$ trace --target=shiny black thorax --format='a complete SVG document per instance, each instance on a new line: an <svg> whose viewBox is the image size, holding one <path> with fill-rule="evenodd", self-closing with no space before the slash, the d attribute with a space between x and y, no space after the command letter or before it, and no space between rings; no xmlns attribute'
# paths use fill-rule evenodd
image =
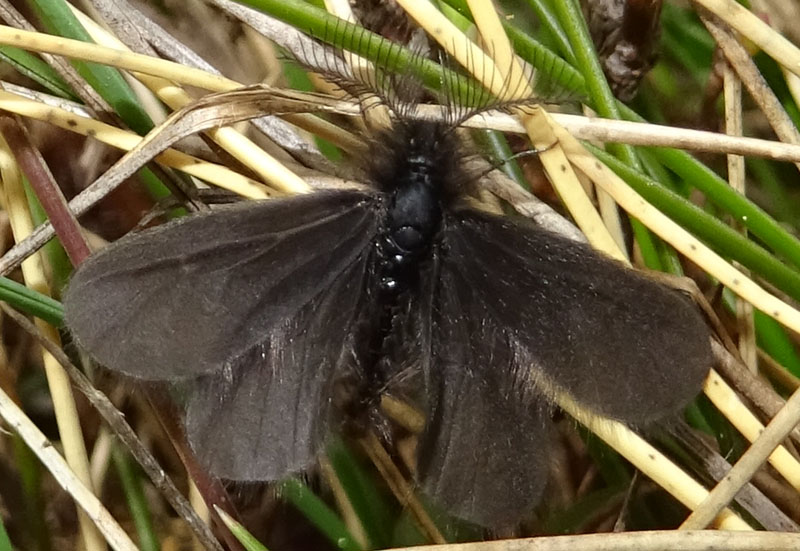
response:
<svg viewBox="0 0 800 551"><path fill-rule="evenodd" d="M430 249L431 241L439 229L442 217L440 195L441 185L435 158L423 149L427 145L413 137L409 145L407 158L401 160L401 165L394 181L395 189L389 192L386 219L376 251L379 259L380 292L388 297L400 293L408 286L413 286L419 263Z"/></svg>
<svg viewBox="0 0 800 551"><path fill-rule="evenodd" d="M447 125L433 122L406 120L394 125L390 131L375 132L366 161L367 177L385 198L385 212L375 247L376 263L375 270L379 284L377 292L381 301L392 302L405 293L415 290L420 271L428 259L442 222L443 209L453 195L452 184L460 168L456 139Z"/></svg>

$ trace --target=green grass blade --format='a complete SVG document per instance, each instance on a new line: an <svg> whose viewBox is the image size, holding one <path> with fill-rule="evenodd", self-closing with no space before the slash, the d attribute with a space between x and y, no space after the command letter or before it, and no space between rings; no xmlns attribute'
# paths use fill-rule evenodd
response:
<svg viewBox="0 0 800 551"><path fill-rule="evenodd" d="M56 96L76 101L78 98L59 74L46 63L38 57L24 50L9 46L0 46L0 58L16 69L21 74L36 82Z"/></svg>
<svg viewBox="0 0 800 551"><path fill-rule="evenodd" d="M47 296L32 290L23 285L5 277L0 277L0 300L6 301L11 305L23 312L38 317L51 324L56 326L60 326L63 320L63 310L61 304L57 301Z"/></svg>
<svg viewBox="0 0 800 551"><path fill-rule="evenodd" d="M336 548L342 551L362 551L361 547L351 535L337 514L332 510L304 484L299 479L288 479L279 484L279 494L291 503L304 514Z"/></svg>

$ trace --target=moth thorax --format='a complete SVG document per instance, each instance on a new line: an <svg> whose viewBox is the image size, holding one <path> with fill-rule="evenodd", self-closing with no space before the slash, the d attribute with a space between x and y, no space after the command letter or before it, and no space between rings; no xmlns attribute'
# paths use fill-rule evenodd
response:
<svg viewBox="0 0 800 551"><path fill-rule="evenodd" d="M412 155L408 160L406 174L397 174L397 184L391 195L387 216L387 221L379 247L379 254L382 260L381 267L381 287L384 292L393 293L400 292L411 282L419 261L429 249L432 240L439 228L442 216L438 183L435 176L436 168L430 158L423 155Z"/></svg>

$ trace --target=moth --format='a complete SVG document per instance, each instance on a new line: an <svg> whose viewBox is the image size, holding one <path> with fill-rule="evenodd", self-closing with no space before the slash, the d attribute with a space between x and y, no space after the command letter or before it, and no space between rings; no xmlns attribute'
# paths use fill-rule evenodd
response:
<svg viewBox="0 0 800 551"><path fill-rule="evenodd" d="M561 391L593 412L639 426L678 413L699 391L712 361L707 326L689 298L581 244L551 232L527 220L486 213L463 200L470 177L464 169L464 150L451 124L398 117L387 129L372 131L364 164L370 190L339 190L221 207L126 236L89 258L74 274L64 297L66 323L78 344L102 365L137 380L179 383L186 391L185 429L190 444L203 463L218 477L242 481L272 481L310 468L347 413L334 397L342 380L355 387L356 407L368 419L378 419L381 396L398 396L421 408L427 420L419 441L416 473L423 491L452 514L491 528L516 522L537 503L547 482L549 415L554 394Z"/></svg>

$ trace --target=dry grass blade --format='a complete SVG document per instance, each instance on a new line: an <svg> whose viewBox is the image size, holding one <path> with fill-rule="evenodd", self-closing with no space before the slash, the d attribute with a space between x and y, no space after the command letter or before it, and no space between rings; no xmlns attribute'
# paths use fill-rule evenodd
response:
<svg viewBox="0 0 800 551"><path fill-rule="evenodd" d="M719 410L730 420L732 425L750 442L754 443L761 437L764 427L755 415L750 412L742 401L720 376L713 370L706 382L704 390L706 394ZM769 456L769 461L776 469L796 491L800 491L800 463L784 446L778 446Z"/></svg>
<svg viewBox="0 0 800 551"><path fill-rule="evenodd" d="M733 0L694 0L695 3L701 5L757 45L787 69L795 74L800 75L800 50L793 44L774 30L770 26L744 7Z"/></svg>
<svg viewBox="0 0 800 551"><path fill-rule="evenodd" d="M670 428L670 437L676 438L685 452L691 454L697 475L711 483L715 483L724 480L731 468L731 464L714 447L714 442L686 424L680 423ZM741 490L734 498L736 504L744 510L764 528L769 531L786 532L800 532L800 526L772 500L775 496L756 487L756 481L751 481L744 484ZM765 479L770 475L760 470L761 480ZM794 494L792 490L785 494ZM778 485L773 483L772 489Z"/></svg>
<svg viewBox="0 0 800 551"><path fill-rule="evenodd" d="M633 145L674 148L702 152L743 155L781 161L800 162L800 146L794 144L739 136L730 136L714 132L670 127L661 125L612 120L555 113L551 115L555 121L578 139L600 141L606 143L621 143ZM518 125L515 130L507 126L489 125L493 129L521 132Z"/></svg>
<svg viewBox="0 0 800 551"><path fill-rule="evenodd" d="M15 113L29 119L42 121L84 136L90 136L99 141L123 151L131 151L141 142L141 136L96 120L83 110L69 102L59 101L51 96L33 93L29 90L6 85L10 92L0 90L0 108L10 113ZM252 190L260 188L264 193L270 194L269 188L259 182L221 165L212 163L171 148L155 157L156 161L166 166L178 169L187 174L199 178L203 181L246 197L252 194Z"/></svg>
<svg viewBox="0 0 800 551"><path fill-rule="evenodd" d="M747 88L752 98L756 101L775 132L782 142L793 144L800 144L800 136L793 122L770 87L755 65L749 53L722 22L714 16L706 15L702 19L708 30L722 50L729 64L736 72L742 82Z"/></svg>
<svg viewBox="0 0 800 551"><path fill-rule="evenodd" d="M0 25L0 43L39 52L56 53L72 58L86 60L152 75L170 75L175 81L185 84L197 86L208 90L223 91L237 87L237 83L226 78L213 75L168 61L147 56L124 52L87 43L39 33L20 30Z"/></svg>
<svg viewBox="0 0 800 551"><path fill-rule="evenodd" d="M739 136L731 136L715 132L683 128L677 128L663 125L616 120L561 113L549 113L553 120L577 139L602 142L657 147L667 147L702 152L744 155L778 161L800 162L800 145L769 140ZM486 111L464 121L463 125L470 128L487 129L520 134L524 134L526 130L516 117L505 113ZM441 120L444 107L435 105L422 105L410 116L424 119ZM353 115L353 110L342 103L339 113Z"/></svg>
<svg viewBox="0 0 800 551"><path fill-rule="evenodd" d="M61 487L67 491L90 519L94 522L108 542L118 551L136 551L137 547L93 493L79 480L53 445L29 419L19 407L0 389L0 415L6 422L22 439L54 476Z"/></svg>
<svg viewBox="0 0 800 551"><path fill-rule="evenodd" d="M796 391L789 399L781 410L769 424L754 443L744 454L729 472L725 478L712 490L704 502L700 504L684 522L681 527L685 529L698 529L705 528L713 519L733 498L743 485L749 481L757 470L764 464L775 449L800 422L800 391Z"/></svg>
<svg viewBox="0 0 800 551"><path fill-rule="evenodd" d="M374 433L370 433L359 442L393 492L399 502L409 509L415 521L424 534L427 540L439 544L443 544L447 541L433 522L420 501L414 492L412 485L408 483Z"/></svg>
<svg viewBox="0 0 800 551"><path fill-rule="evenodd" d="M715 356L720 373L736 390L740 394L752 403L764 416L771 418L775 416L785 404L785 400L771 387L762 379L758 377L749 370L735 352L735 348L731 350L716 344L715 349ZM796 446L800 445L800 428L796 428L788 434Z"/></svg>
<svg viewBox="0 0 800 551"><path fill-rule="evenodd" d="M138 146L127 153L89 187L83 191L70 202L70 208L75 215L80 216L143 166L180 139L204 130L259 116L266 111L289 113L309 110L313 107L321 109L320 103L305 94L258 86L237 91L208 96L174 114L142 139ZM31 235L8 251L0 261L0 275L6 275L26 258L46 243L54 234L52 227L48 222L37 228ZM269 196L254 185L249 191L251 198L265 198Z"/></svg>
<svg viewBox="0 0 800 551"><path fill-rule="evenodd" d="M762 551L766 549L773 551L794 551L800 543L800 535L795 534L719 531L649 531L647 532L609 533L570 536L556 536L482 542L399 548L394 551L573 551L577 549L584 551L661 551L665 550L698 551Z"/></svg>

